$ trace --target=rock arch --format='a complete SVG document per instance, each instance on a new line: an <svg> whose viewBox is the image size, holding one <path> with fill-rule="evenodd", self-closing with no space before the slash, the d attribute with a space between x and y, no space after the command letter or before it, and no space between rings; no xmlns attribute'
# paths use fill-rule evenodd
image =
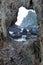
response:
<svg viewBox="0 0 43 65"><path fill-rule="evenodd" d="M38 17L38 23L40 27L40 31L39 34L41 34L41 32L43 32L42 30L42 21L43 21L42 17L41 17L41 0L31 0L32 1L33 5L30 6L30 0L2 0L2 3L1 0L0 0L1 8L3 8L3 9L1 9L2 12L3 13L3 11L4 11L4 15L5 15L6 19L3 18L5 20L1 22L5 22L3 23L2 28L3 28L3 33L4 33L4 36L7 36L6 32L7 32L7 29L11 23L11 22L15 22L17 20L17 13L18 13L18 9L19 9L19 7L24 6L26 8L29 9L29 8L33 8L36 12ZM42 35L39 36L40 43L43 43L41 42L41 38L43 38L43 37L41 37ZM41 47L42 47L42 44L41 44ZM6 26L4 26L6 24ZM4 4L4 7L3 4ZM2 10L4 10L2 11ZM14 20L14 21L13 21ZM3 28L4 27L4 28ZM6 28L7 27L7 28Z"/></svg>
<svg viewBox="0 0 43 65"><path fill-rule="evenodd" d="M10 12L9 11L10 15L8 13L7 18L8 21L7 22L8 24L8 22L12 23L10 22L14 23L17 19L18 11L19 7L23 6L28 9L32 8L33 9L35 10L37 14L38 24L40 28L39 35L38 39L40 42L41 43L41 26L42 28L41 23L41 0L30 0L32 1L28 0L21 0L23 1L19 0L7 0L6 3L7 5L8 3L8 7ZM11 20L8 19L9 18L11 17ZM9 26L10 25L6 26L9 27ZM41 47L42 45L40 43ZM6 7L7 9L7 6ZM6 11L6 13L7 13L7 12ZM9 17L8 18L8 16L9 16Z"/></svg>

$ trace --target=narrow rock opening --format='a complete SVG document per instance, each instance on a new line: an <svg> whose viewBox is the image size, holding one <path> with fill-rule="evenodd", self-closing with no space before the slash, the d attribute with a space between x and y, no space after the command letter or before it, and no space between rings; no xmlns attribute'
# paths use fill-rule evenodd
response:
<svg viewBox="0 0 43 65"><path fill-rule="evenodd" d="M26 9L25 7L21 6L19 9L18 13L17 20L10 28L9 26L9 32L10 36L14 38L15 39L17 39L17 41L27 41L25 40L28 39L32 37L34 38L35 36L37 38L38 33L39 29L38 24L36 11L32 9ZM22 39L21 40L21 38L22 38ZM18 39L19 39L20 40L18 40Z"/></svg>

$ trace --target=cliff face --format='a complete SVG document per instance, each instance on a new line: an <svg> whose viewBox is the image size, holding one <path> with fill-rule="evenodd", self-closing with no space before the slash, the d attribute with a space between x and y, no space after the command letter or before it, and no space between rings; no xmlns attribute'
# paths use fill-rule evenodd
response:
<svg viewBox="0 0 43 65"><path fill-rule="evenodd" d="M40 38L42 38L42 39L39 40L41 41L41 52L42 52L42 60L43 60L43 44L42 43L43 43L43 16L41 17L40 9L41 10L41 5L40 2L41 0L0 0L0 15L3 15L4 18L3 18L4 20L3 20L3 32L5 32L4 34L6 34L6 27L8 28L10 24L16 22L17 19L17 15L18 15L18 9L19 9L19 7L24 6L25 8L29 9L29 8L32 8L33 7L33 9L35 9L38 16L38 22L40 24L41 30L40 33L41 33L41 37ZM42 3L42 8L43 8L43 3ZM6 24L6 27L4 25ZM0 17L1 18L1 16ZM32 3L33 3L33 4ZM4 14L4 15L3 14ZM41 18L42 18L42 19Z"/></svg>

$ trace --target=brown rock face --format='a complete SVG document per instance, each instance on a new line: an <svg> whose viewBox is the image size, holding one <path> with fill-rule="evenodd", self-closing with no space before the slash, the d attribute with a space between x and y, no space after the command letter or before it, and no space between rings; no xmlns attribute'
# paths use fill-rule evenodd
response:
<svg viewBox="0 0 43 65"><path fill-rule="evenodd" d="M8 28L11 23L15 23L17 19L18 11L19 7L23 6L28 9L33 7L33 9L35 9L38 15L39 20L40 18L39 12L40 14L39 10L40 12L40 1L42 0L2 0L2 3L1 0L0 1L0 2L2 5L1 4L2 8L4 8L5 19L7 27ZM0 65L3 65L3 61L1 59ZM42 38L42 43L43 41L43 36ZM2 6L4 3L4 7ZM37 61L35 62L37 63ZM2 11L2 10L1 9L1 11ZM43 21L43 20L42 19L42 21ZM38 22L39 22L39 21L38 20ZM43 30L42 31L43 33ZM18 50L19 50L19 49L18 48ZM38 59L38 61L39 61L39 60ZM39 65L40 64L38 64L38 65ZM37 64L36 64L36 65L37 65Z"/></svg>
<svg viewBox="0 0 43 65"><path fill-rule="evenodd" d="M4 65L2 58L1 60L0 58L0 65Z"/></svg>

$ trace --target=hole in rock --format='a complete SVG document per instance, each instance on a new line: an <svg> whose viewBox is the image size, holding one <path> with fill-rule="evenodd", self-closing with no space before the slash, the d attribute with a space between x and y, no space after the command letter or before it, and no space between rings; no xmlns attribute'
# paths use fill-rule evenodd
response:
<svg viewBox="0 0 43 65"><path fill-rule="evenodd" d="M9 34L13 39L14 37L15 41L25 41L32 38L36 39L38 34L39 29L38 25L37 21L38 23L36 11L32 9L26 9L25 7L21 6L19 9L16 23L10 27L9 28Z"/></svg>

